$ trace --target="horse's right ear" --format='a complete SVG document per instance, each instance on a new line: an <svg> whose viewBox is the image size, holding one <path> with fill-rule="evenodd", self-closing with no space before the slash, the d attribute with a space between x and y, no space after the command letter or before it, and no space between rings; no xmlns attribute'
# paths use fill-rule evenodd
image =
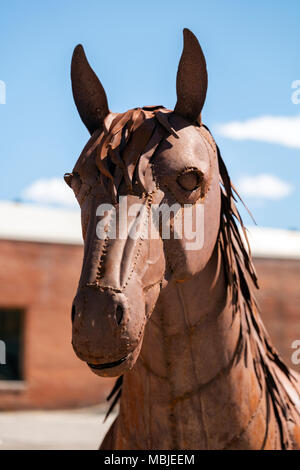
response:
<svg viewBox="0 0 300 470"><path fill-rule="evenodd" d="M81 45L77 45L73 53L71 68L71 76L73 96L79 114L83 122L91 134L98 129L102 129L104 119L109 113L108 104L106 94L102 85L98 78L90 66L85 55L84 49Z"/></svg>

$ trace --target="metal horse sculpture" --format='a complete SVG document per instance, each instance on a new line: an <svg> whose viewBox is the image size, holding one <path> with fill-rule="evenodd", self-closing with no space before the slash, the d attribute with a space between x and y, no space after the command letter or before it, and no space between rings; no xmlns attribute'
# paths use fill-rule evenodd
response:
<svg viewBox="0 0 300 470"><path fill-rule="evenodd" d="M101 445L101 449L300 449L299 380L284 364L274 349L261 321L252 291L257 282L249 251L245 246L238 227L244 228L235 204L236 194L219 151L208 129L202 124L200 116L207 91L207 76L205 59L197 39L189 30L184 29L184 47L177 74L177 103L173 112L160 106L138 108L119 114L110 112L103 87L87 62L82 46L77 46L74 51L71 72L74 99L80 115L91 135L71 174L65 174L65 180L72 188L81 207L84 253L82 272L72 310L73 333L72 342L75 352L97 375L119 377L111 395L113 405L120 398L120 411ZM152 217L151 206L175 203L196 207L201 204L204 209L204 245L196 250L186 250L187 237L163 239L160 226L156 237L144 237L142 228ZM102 203L112 204L116 214L120 209L120 195L126 196L129 208L137 202L143 204L135 237L110 237L110 210L106 215L106 237L97 237L97 207ZM174 235L175 215L169 222ZM193 210L189 217L195 218Z"/></svg>

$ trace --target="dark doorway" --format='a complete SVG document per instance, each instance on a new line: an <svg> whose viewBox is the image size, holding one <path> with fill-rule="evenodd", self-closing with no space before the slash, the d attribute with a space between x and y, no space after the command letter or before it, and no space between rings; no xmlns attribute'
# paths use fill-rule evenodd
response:
<svg viewBox="0 0 300 470"><path fill-rule="evenodd" d="M5 353L5 364L0 364L0 380L7 380L16 381L24 379L23 374L23 336L24 314L24 310L18 309L14 309L0 308L0 337L2 348L2 357ZM4 348L3 343L6 347L4 352Z"/></svg>

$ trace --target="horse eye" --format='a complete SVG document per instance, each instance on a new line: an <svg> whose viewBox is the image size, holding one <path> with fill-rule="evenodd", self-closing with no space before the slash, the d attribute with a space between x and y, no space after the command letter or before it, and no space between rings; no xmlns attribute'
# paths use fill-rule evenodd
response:
<svg viewBox="0 0 300 470"><path fill-rule="evenodd" d="M198 170L191 169L189 170L184 171L186 172L181 173L177 179L177 182L181 188L187 191L192 191L196 189L200 186L203 177L202 173Z"/></svg>

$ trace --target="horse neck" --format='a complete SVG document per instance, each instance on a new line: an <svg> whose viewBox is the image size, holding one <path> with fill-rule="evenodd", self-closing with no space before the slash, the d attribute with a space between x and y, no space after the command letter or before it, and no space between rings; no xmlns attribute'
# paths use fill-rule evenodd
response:
<svg viewBox="0 0 300 470"><path fill-rule="evenodd" d="M180 449L189 449L257 448L273 446L276 438L274 426L266 432L266 415L268 411L265 398L265 389L259 385L254 369L251 348L246 338L242 359L240 359L241 341L241 325L242 321L240 313L232 314L232 308L222 264L222 258L217 245L205 270L195 278L182 284L171 283L162 291L155 309L147 325L140 356L133 370L125 374L124 378L120 410L118 421L117 448Z"/></svg>

